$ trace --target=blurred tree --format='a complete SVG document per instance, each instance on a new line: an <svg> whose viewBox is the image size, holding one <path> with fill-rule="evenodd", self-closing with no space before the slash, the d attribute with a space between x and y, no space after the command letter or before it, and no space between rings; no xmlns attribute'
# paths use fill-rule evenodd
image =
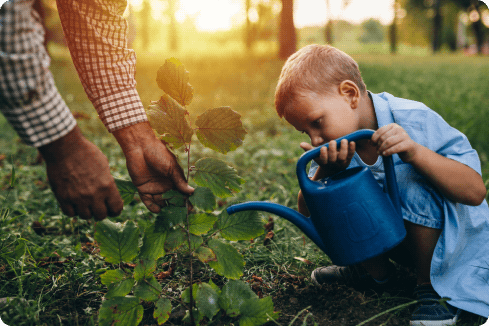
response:
<svg viewBox="0 0 489 326"><path fill-rule="evenodd" d="M149 46L150 34L150 24L152 19L151 14L151 7L150 0L143 0L141 12L140 10L140 25L141 45L144 50L148 50Z"/></svg>
<svg viewBox="0 0 489 326"><path fill-rule="evenodd" d="M178 37L177 26L175 17L176 13L177 3L175 3L179 0L167 0L168 2L168 15L170 19L169 32L169 48L174 51L178 50Z"/></svg>
<svg viewBox="0 0 489 326"><path fill-rule="evenodd" d="M362 43L381 43L384 39L384 29L381 23L377 19L371 18L361 23L362 33L358 39Z"/></svg>
<svg viewBox="0 0 489 326"><path fill-rule="evenodd" d="M450 0L452 1L461 7L466 10L469 15L469 20L473 30L476 41L477 48L478 54L482 53L482 47L484 42L485 34L485 30L487 29L484 25L481 18L482 18L481 9L483 7L488 7L482 1L476 0Z"/></svg>
<svg viewBox="0 0 489 326"><path fill-rule="evenodd" d="M433 52L438 52L441 48L442 25L442 23L441 4L442 0L433 0L433 4L432 5L434 14L433 21L433 38L432 43L433 41L432 49L433 47Z"/></svg>
<svg viewBox="0 0 489 326"><path fill-rule="evenodd" d="M390 48L391 54L396 54L397 52L397 44L398 40L397 33L397 23L398 25L397 13L399 8L399 4L397 0L394 0L393 6L393 10L394 14L392 23L389 27L389 34Z"/></svg>
<svg viewBox="0 0 489 326"><path fill-rule="evenodd" d="M432 50L434 53L439 51L441 46L442 24L442 17L441 10L442 0L408 0L407 4L408 12L410 8L416 8L421 9L426 16L432 20L431 30L431 34Z"/></svg>
<svg viewBox="0 0 489 326"><path fill-rule="evenodd" d="M280 5L280 0L245 0L246 13L245 40L246 48L250 51L257 40L269 40L274 37L276 30L276 26L277 16L275 10L277 4Z"/></svg>
<svg viewBox="0 0 489 326"><path fill-rule="evenodd" d="M59 17L57 9L56 0L36 0L34 3L34 9L39 12L43 21L45 32L45 44L52 42L65 45L64 36Z"/></svg>
<svg viewBox="0 0 489 326"><path fill-rule="evenodd" d="M325 0L326 2L326 20L327 22L325 26L325 42L332 45L335 39L334 34L334 28L337 22L341 20L341 15L340 15L335 19L332 14L329 0ZM347 6L348 7L352 0L341 0L341 11L345 10Z"/></svg>
<svg viewBox="0 0 489 326"><path fill-rule="evenodd" d="M399 4L405 11L405 16L401 19L398 17L398 30L401 31L398 35L398 41L404 43L412 45L425 47L430 45L432 34L431 32L432 26L431 18L428 18L425 6L421 3L416 6L412 4L411 0L397 0Z"/></svg>
<svg viewBox="0 0 489 326"><path fill-rule="evenodd" d="M252 45L252 32L250 16L251 8L251 0L247 0L245 1L246 19L245 38L245 44L247 49L251 51Z"/></svg>
<svg viewBox="0 0 489 326"><path fill-rule="evenodd" d="M326 43L332 45L334 40L333 35L333 18L331 13L330 0L325 0L326 2L326 7L327 11L326 14L326 18L327 22L325 28L325 37Z"/></svg>
<svg viewBox="0 0 489 326"><path fill-rule="evenodd" d="M282 0L282 8L280 18L279 43L279 59L285 59L287 58L296 51L297 37L293 17L293 0Z"/></svg>
<svg viewBox="0 0 489 326"><path fill-rule="evenodd" d="M456 20L453 13L458 10L463 10L469 13L470 23L472 27L476 41L478 53L481 53L484 40L485 28L481 20L481 9L484 4L478 0L407 0L406 5L409 13L413 9L421 10L428 18L432 20L431 35L431 39L433 52L438 52L441 48L442 43L447 43L450 49L454 49L454 43L453 39L455 34ZM448 16L448 24L443 24L443 17ZM452 7L453 3L457 7Z"/></svg>

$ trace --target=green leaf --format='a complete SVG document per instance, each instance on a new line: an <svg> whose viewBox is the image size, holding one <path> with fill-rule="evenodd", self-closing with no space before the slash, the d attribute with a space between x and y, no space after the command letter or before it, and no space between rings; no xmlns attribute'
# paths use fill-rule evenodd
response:
<svg viewBox="0 0 489 326"><path fill-rule="evenodd" d="M270 316L274 319L278 318L278 313L274 313L273 308L273 304L271 296L261 299L251 299L244 302L240 309L241 313L241 317L239 320L239 326L257 326L262 325L270 321Z"/></svg>
<svg viewBox="0 0 489 326"><path fill-rule="evenodd" d="M139 304L140 300L138 298L126 296L127 297L116 297L103 301L99 313L99 326L132 326L137 325L142 321L144 308Z"/></svg>
<svg viewBox="0 0 489 326"><path fill-rule="evenodd" d="M201 246L194 252L194 256L196 256L200 261L204 263L208 263L210 261L217 261L216 255L215 254L211 249L206 247Z"/></svg>
<svg viewBox="0 0 489 326"><path fill-rule="evenodd" d="M220 240L211 239L208 243L209 248L212 249L216 256L217 261L208 261L209 266L215 270L219 275L224 276L230 279L236 279L240 278L243 274L243 268L245 264L243 257L232 245L218 241Z"/></svg>
<svg viewBox="0 0 489 326"><path fill-rule="evenodd" d="M190 224L189 229L190 233L194 234L195 235L201 235L206 233L213 228L214 225L217 220L217 216L210 215L203 213L205 214L194 214L190 216L189 223Z"/></svg>
<svg viewBox="0 0 489 326"><path fill-rule="evenodd" d="M134 196L137 191L137 187L130 181L114 178L117 187L123 201L124 205L126 205L130 203L134 198Z"/></svg>
<svg viewBox="0 0 489 326"><path fill-rule="evenodd" d="M187 111L182 107L176 101L166 94L161 97L159 101L153 102L146 111L148 119L153 129L160 135L162 140L170 144L174 148L178 148L185 144L190 143L193 134L193 130L190 126L186 118Z"/></svg>
<svg viewBox="0 0 489 326"><path fill-rule="evenodd" d="M167 234L167 237L165 243L165 250L168 251L173 251L177 249L184 244L184 243L186 239L186 233L183 229L179 228L176 229L171 231Z"/></svg>
<svg viewBox="0 0 489 326"><path fill-rule="evenodd" d="M190 287L188 287L182 292L181 297L182 301L185 303L190 303ZM192 287L192 295L194 300L195 300L197 295L198 289L198 284L196 283L194 283Z"/></svg>
<svg viewBox="0 0 489 326"><path fill-rule="evenodd" d="M157 321L158 325L162 325L163 324L169 319L171 312L172 308L171 301L165 298L161 298L155 303L155 307L154 311L153 316Z"/></svg>
<svg viewBox="0 0 489 326"><path fill-rule="evenodd" d="M177 225L186 221L187 211L187 207L173 207L163 207L158 215L156 219L155 226L155 230L158 232L162 232L168 230L173 227Z"/></svg>
<svg viewBox="0 0 489 326"><path fill-rule="evenodd" d="M241 314L241 308L244 303L248 300L253 299L257 299L258 297L250 288L248 284L240 280L231 280L223 286L219 299L219 304L221 308L225 310L228 315L235 317Z"/></svg>
<svg viewBox="0 0 489 326"><path fill-rule="evenodd" d="M220 309L218 302L219 297L217 292L208 284L204 283L200 283L198 286L198 290L196 298L196 306L199 311L205 316L210 319L217 313Z"/></svg>
<svg viewBox="0 0 489 326"><path fill-rule="evenodd" d="M104 273L100 275L101 281L103 285L108 285L112 283L116 283L120 282L124 279L126 275L121 269L116 269L118 270L109 270Z"/></svg>
<svg viewBox="0 0 489 326"><path fill-rule="evenodd" d="M217 196L223 198L233 196L233 191L236 192L240 191L241 187L240 185L244 183L244 180L239 177L235 169L229 166L224 162L220 160L211 158L204 158L197 161L195 165L195 170L194 181L200 186L207 187Z"/></svg>
<svg viewBox="0 0 489 326"><path fill-rule="evenodd" d="M170 190L162 194L162 198L166 200L166 202L167 200L169 205L183 207L185 206L185 196L181 193L175 190Z"/></svg>
<svg viewBox="0 0 489 326"><path fill-rule="evenodd" d="M191 250L195 250L200 247L203 242L203 238L201 236L193 235L195 234L190 234L190 236ZM185 248L189 249L188 248L188 242L186 236L185 238Z"/></svg>
<svg viewBox="0 0 489 326"><path fill-rule="evenodd" d="M154 224L147 227L144 234L143 240L143 244L139 253L139 257L145 259L155 260L165 255L164 245L166 238L167 232L155 232L156 227Z"/></svg>
<svg viewBox="0 0 489 326"><path fill-rule="evenodd" d="M117 283L112 283L108 285L108 291L105 295L106 300L107 299L115 297L123 297L130 293L134 285L135 280L133 278L129 278Z"/></svg>
<svg viewBox="0 0 489 326"><path fill-rule="evenodd" d="M192 309L195 323L195 325L200 325L202 320L204 317L204 316L198 309L194 308ZM190 315L189 310L187 310L185 315L182 320L183 324L186 325L191 323Z"/></svg>
<svg viewBox="0 0 489 326"><path fill-rule="evenodd" d="M156 301L158 298L162 290L161 286L158 282L154 276L151 277L138 282L133 291L135 296L142 300L149 301Z"/></svg>
<svg viewBox="0 0 489 326"><path fill-rule="evenodd" d="M124 223L124 224L111 222L109 219L105 219L96 223L95 230L95 239L99 244L100 250L100 254L105 257L107 262L117 264L121 262L130 262L137 256L139 248L138 245L139 231L134 222L130 221Z"/></svg>
<svg viewBox="0 0 489 326"><path fill-rule="evenodd" d="M13 163L13 159L12 157L11 174L10 180L9 184L10 188L14 188L15 183L16 179L16 174L15 165Z"/></svg>
<svg viewBox="0 0 489 326"><path fill-rule="evenodd" d="M27 247L25 242L23 241L17 244L13 252L11 252L13 259L16 260L20 259L21 257L25 255Z"/></svg>
<svg viewBox="0 0 489 326"><path fill-rule="evenodd" d="M195 124L198 128L196 131L197 136L202 145L224 154L237 148L242 145L246 132L240 119L241 115L227 107L221 107L208 110L198 117Z"/></svg>
<svg viewBox="0 0 489 326"><path fill-rule="evenodd" d="M221 235L224 239L232 241L245 240L251 240L263 234L265 230L263 223L259 214L257 211L243 211L230 215L224 210L219 217L218 229L220 229Z"/></svg>
<svg viewBox="0 0 489 326"><path fill-rule="evenodd" d="M207 212L213 211L216 205L216 200L214 195L210 189L206 187L196 187L194 192L189 198L190 201L193 206L201 209Z"/></svg>
<svg viewBox="0 0 489 326"><path fill-rule="evenodd" d="M188 83L189 79L189 73L178 59L174 58L171 58L166 60L164 65L159 68L156 80L159 88L169 95L182 105L185 106L191 103L193 96L193 87Z"/></svg>
<svg viewBox="0 0 489 326"><path fill-rule="evenodd" d="M152 259L142 259L137 262L137 263L134 270L134 277L136 281L139 281L145 278L149 278L156 269L156 260Z"/></svg>
<svg viewBox="0 0 489 326"><path fill-rule="evenodd" d="M209 285L213 288L215 292L219 295L221 294L221 290L210 278L209 283Z"/></svg>

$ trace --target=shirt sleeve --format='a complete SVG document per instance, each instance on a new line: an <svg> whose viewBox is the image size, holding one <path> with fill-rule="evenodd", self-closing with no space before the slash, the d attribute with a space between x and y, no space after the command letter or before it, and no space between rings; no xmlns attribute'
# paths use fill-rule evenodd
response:
<svg viewBox="0 0 489 326"><path fill-rule="evenodd" d="M468 139L464 134L448 124L439 114L432 110L428 109L422 110L413 110L412 112L406 111L402 113L409 115L405 122L400 123L413 140L441 155L457 161L470 167L481 175L481 169L480 160L476 150L472 148Z"/></svg>
<svg viewBox="0 0 489 326"><path fill-rule="evenodd" d="M49 70L50 60L43 44L44 38L44 31L38 15L32 8L32 0L17 0L4 3L0 9L0 110L26 144L37 147L43 146L64 136L76 126L76 121L56 88L52 74Z"/></svg>
<svg viewBox="0 0 489 326"><path fill-rule="evenodd" d="M127 23L122 16L127 4L125 0L57 0L58 9L65 37L75 66L88 97L93 104L106 128L111 132L141 122L148 120L136 89L135 72L136 57L134 51L127 48Z"/></svg>
<svg viewBox="0 0 489 326"><path fill-rule="evenodd" d="M440 115L433 111L430 111L428 117L426 126L428 135L428 143L430 148L439 154L469 166L481 175L481 166L479 157L476 150L472 148L466 135L449 125Z"/></svg>

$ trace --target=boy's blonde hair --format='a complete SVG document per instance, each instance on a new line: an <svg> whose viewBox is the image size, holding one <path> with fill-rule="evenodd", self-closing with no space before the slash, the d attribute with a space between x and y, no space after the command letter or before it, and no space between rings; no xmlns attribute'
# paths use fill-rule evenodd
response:
<svg viewBox="0 0 489 326"><path fill-rule="evenodd" d="M283 67L280 75L275 94L275 105L277 113L280 117L284 116L286 107L289 102L293 100L295 96L302 92L307 91L326 95L332 91L332 86L338 85L345 80L351 80L357 85L362 93L366 92L366 87L362 79L358 65L350 56L334 47L327 45L323 45L311 44L304 47L289 57Z"/></svg>

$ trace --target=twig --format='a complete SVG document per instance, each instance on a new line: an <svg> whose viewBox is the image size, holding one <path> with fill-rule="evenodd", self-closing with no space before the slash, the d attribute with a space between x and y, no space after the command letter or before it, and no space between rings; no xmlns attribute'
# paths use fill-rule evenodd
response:
<svg viewBox="0 0 489 326"><path fill-rule="evenodd" d="M187 211L186 212L186 228L189 251L190 256L189 260L190 278L190 287L189 291L190 295L190 308L189 310L191 325L195 325L195 320L193 314L193 308L194 304L193 299L193 272L192 255L192 251L190 235L189 229L190 225L189 220L189 199L186 197L185 202ZM190 142L187 149L187 183L190 178Z"/></svg>
<svg viewBox="0 0 489 326"><path fill-rule="evenodd" d="M364 325L369 322L385 314L398 309L404 308L410 305L418 303L418 300L416 300L400 305L397 306L384 311L356 325L356 326L360 326Z"/></svg>

